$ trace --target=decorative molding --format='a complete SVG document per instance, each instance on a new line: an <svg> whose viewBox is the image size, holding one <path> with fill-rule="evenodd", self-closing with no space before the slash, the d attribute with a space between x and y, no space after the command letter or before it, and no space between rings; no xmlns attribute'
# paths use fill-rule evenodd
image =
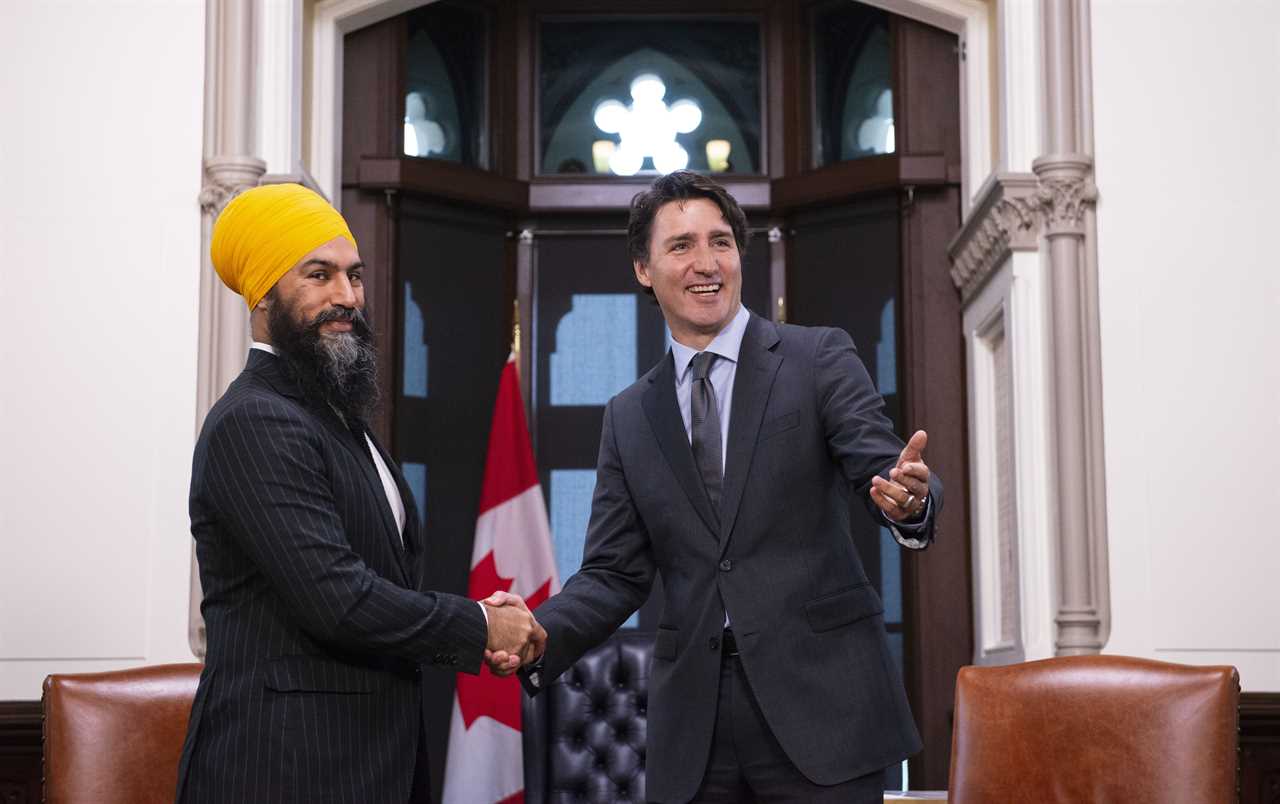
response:
<svg viewBox="0 0 1280 804"><path fill-rule="evenodd" d="M971 299L993 271L1015 250L1038 251L1040 234L1050 237L1065 235L1084 237L1086 214L1096 202L1097 190L1092 177L1092 161L1084 155L1042 156L1033 163L1034 174L996 172L983 184L971 214L948 248L952 262L951 275L965 302Z"/></svg>
<svg viewBox="0 0 1280 804"><path fill-rule="evenodd" d="M1092 178L1092 158L1081 154L1043 156L1033 161L1033 169L1040 182L1038 193L1044 213L1047 236L1052 237L1063 235L1085 237L1085 217L1097 201L1097 189Z"/></svg>
<svg viewBox="0 0 1280 804"><path fill-rule="evenodd" d="M199 201L202 212L216 218L228 201L243 190L258 186L266 170L266 162L255 157L241 156L208 157L204 162L204 182L199 194Z"/></svg>
<svg viewBox="0 0 1280 804"><path fill-rule="evenodd" d="M952 261L951 276L965 303L969 302L990 276L1007 258L1012 250L1037 250L1042 225L1041 208L1043 203L1037 178L1034 174L1012 173L997 173L988 178L979 193L971 214L947 248Z"/></svg>

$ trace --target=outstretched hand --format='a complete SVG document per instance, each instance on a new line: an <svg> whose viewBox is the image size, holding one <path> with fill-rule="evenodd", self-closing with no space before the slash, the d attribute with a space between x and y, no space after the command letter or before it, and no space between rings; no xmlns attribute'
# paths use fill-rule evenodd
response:
<svg viewBox="0 0 1280 804"><path fill-rule="evenodd" d="M878 476L873 477L870 490L871 499L887 518L895 522L906 522L918 519L926 509L929 492L930 471L923 458L923 452L927 443L927 432L918 429L912 436L902 451L896 464L890 471L888 480Z"/></svg>
<svg viewBox="0 0 1280 804"><path fill-rule="evenodd" d="M537 622L521 596L506 592L497 591L480 602L488 607L489 621L489 640L483 657L494 675L509 676L522 665L536 662L545 652L547 633Z"/></svg>

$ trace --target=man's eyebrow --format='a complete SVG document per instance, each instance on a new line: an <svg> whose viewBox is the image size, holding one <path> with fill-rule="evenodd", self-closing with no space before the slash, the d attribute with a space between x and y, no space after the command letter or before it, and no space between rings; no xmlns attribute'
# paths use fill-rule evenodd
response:
<svg viewBox="0 0 1280 804"><path fill-rule="evenodd" d="M312 267L322 267L331 270L337 270L341 267L336 262L319 258L312 258L303 263L298 268L305 269ZM351 271L364 268L366 264L362 261L358 261L346 267L345 271Z"/></svg>
<svg viewBox="0 0 1280 804"><path fill-rule="evenodd" d="M670 246L682 241L696 240L696 235L692 232L683 232L669 237L663 241L663 246ZM708 234L709 238L714 238L728 236L732 236L731 229L713 229Z"/></svg>

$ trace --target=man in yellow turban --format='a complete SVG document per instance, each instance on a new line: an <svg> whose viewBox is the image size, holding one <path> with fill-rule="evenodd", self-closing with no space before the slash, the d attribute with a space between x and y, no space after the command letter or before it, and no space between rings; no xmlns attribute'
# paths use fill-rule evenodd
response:
<svg viewBox="0 0 1280 804"><path fill-rule="evenodd" d="M412 495L394 461L369 432L366 421L377 400L376 355L364 308L363 264L349 226L321 196L297 184L254 187L231 200L215 224L210 254L221 280L248 303L254 342L244 370L210 412L196 444L189 505L204 597L207 653L182 755L177 799L181 802L331 801L376 802L429 801L421 665L425 663L477 674L486 649L528 654L545 636L525 608L490 608L461 596L422 590L424 541Z"/></svg>

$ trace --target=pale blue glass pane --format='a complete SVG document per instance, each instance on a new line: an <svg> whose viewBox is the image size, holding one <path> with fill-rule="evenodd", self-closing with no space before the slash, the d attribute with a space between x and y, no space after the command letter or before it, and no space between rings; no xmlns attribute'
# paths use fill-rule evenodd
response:
<svg viewBox="0 0 1280 804"><path fill-rule="evenodd" d="M880 319L880 332L876 347L876 357L877 385L881 395L888 395L896 393L896 372L894 299L890 298L885 304Z"/></svg>
<svg viewBox="0 0 1280 804"><path fill-rule="evenodd" d="M564 582L581 567L586 530L590 519L591 500L595 482L595 469L575 469L570 470L552 470L550 480L550 508L549 515L552 533L553 548L560 579ZM638 614L633 614L623 626L634 628L638 623Z"/></svg>
<svg viewBox="0 0 1280 804"><path fill-rule="evenodd" d="M903 613L901 578L901 547L887 527L881 527L880 569L881 573L881 594L884 607L884 618L887 623L897 623L902 621Z"/></svg>
<svg viewBox="0 0 1280 804"><path fill-rule="evenodd" d="M905 789L902 778L903 773L902 764L897 764L885 769L884 790L889 791L899 792Z"/></svg>
<svg viewBox="0 0 1280 804"><path fill-rule="evenodd" d="M413 299L411 282L407 281L404 284L404 311L403 315L404 333L403 356L403 396L408 397L426 398L428 394L427 389L428 363L428 347L425 341L424 319L420 308Z"/></svg>
<svg viewBox="0 0 1280 804"><path fill-rule="evenodd" d="M575 294L572 298L572 308L560 321L556 330L556 351L550 355L550 397L552 405L601 405L636 380L637 349L636 324L638 297L632 293L619 294Z"/></svg>
<svg viewBox="0 0 1280 804"><path fill-rule="evenodd" d="M412 493L418 509L420 524L425 524L426 506L426 464L406 462L400 465L406 484Z"/></svg>
<svg viewBox="0 0 1280 804"><path fill-rule="evenodd" d="M901 674L904 667L904 635L900 632L887 634L890 652L896 666Z"/></svg>

